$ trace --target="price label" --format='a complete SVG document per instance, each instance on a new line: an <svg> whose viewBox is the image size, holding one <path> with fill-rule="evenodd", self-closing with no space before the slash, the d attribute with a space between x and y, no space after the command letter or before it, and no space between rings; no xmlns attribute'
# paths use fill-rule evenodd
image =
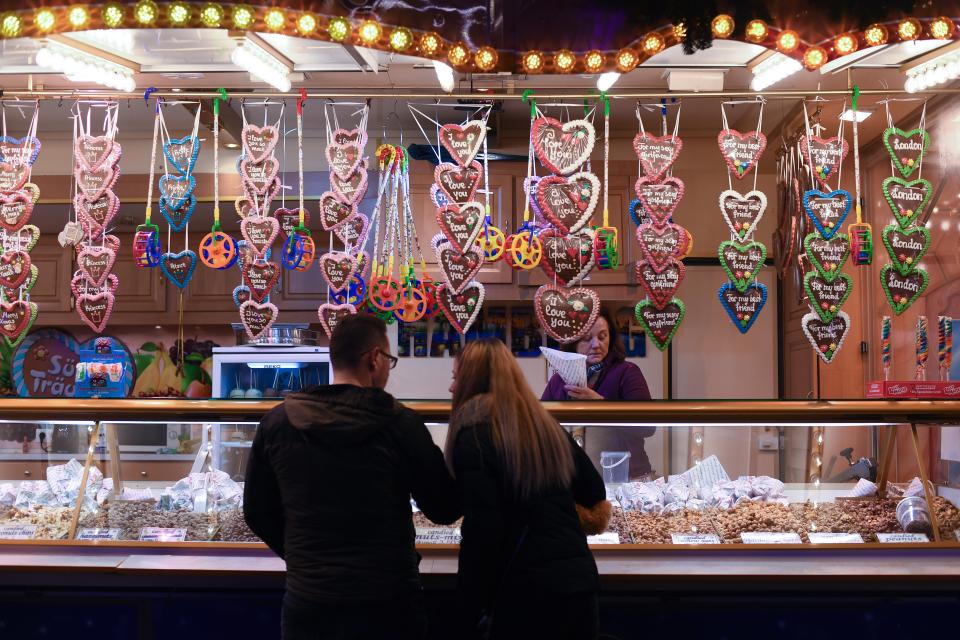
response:
<svg viewBox="0 0 960 640"><path fill-rule="evenodd" d="M118 540L121 532L121 528L81 528L76 537L77 540Z"/></svg>
<svg viewBox="0 0 960 640"><path fill-rule="evenodd" d="M801 544L802 542L799 535L794 532L783 533L775 532L746 532L741 534L741 539L744 544Z"/></svg>
<svg viewBox="0 0 960 640"><path fill-rule="evenodd" d="M186 538L186 529L164 528L146 527L141 529L139 540L153 542L183 542Z"/></svg>
<svg viewBox="0 0 960 640"><path fill-rule="evenodd" d="M461 540L460 528L430 527L417 527L415 540L417 544L459 544Z"/></svg>
<svg viewBox="0 0 960 640"><path fill-rule="evenodd" d="M25 525L4 525L0 526L0 539L19 540L29 540L35 537L39 525Z"/></svg>
<svg viewBox="0 0 960 640"><path fill-rule="evenodd" d="M814 544L857 544L864 543L862 536L856 533L846 533L812 532L808 534L809 541Z"/></svg>
<svg viewBox="0 0 960 640"><path fill-rule="evenodd" d="M595 544L599 545L606 544L620 544L620 539L618 534L614 532L606 532L601 534L588 536L587 537L588 544Z"/></svg>
<svg viewBox="0 0 960 640"><path fill-rule="evenodd" d="M720 544L720 540L718 536L714 534L690 534L672 533L671 536L673 544L693 545Z"/></svg>
<svg viewBox="0 0 960 640"><path fill-rule="evenodd" d="M926 543L930 541L927 535L923 533L876 533L878 540L882 543Z"/></svg>

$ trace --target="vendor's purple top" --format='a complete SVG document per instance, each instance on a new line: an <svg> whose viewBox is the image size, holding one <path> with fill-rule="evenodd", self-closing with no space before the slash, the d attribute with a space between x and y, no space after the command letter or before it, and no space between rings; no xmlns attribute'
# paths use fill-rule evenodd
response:
<svg viewBox="0 0 960 640"><path fill-rule="evenodd" d="M606 400L621 401L638 401L651 399L647 384L641 371L635 364L625 361L611 363L608 356L608 361L602 371L596 384L591 387ZM540 400L549 401L561 401L570 399L564 387L565 383L559 374L553 374Z"/></svg>

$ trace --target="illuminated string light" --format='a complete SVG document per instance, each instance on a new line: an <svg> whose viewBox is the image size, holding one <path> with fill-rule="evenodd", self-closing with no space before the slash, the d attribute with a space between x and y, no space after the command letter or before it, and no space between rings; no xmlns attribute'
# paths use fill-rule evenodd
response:
<svg viewBox="0 0 960 640"><path fill-rule="evenodd" d="M644 36L641 47L644 53L648 56L652 56L663 50L665 46L665 42L663 38L659 33L652 32Z"/></svg>
<svg viewBox="0 0 960 640"><path fill-rule="evenodd" d="M528 73L537 73L543 70L544 62L543 54L537 51L529 51L522 56L522 63L524 70Z"/></svg>
<svg viewBox="0 0 960 640"><path fill-rule="evenodd" d="M938 17L929 24L928 29L931 36L935 39L948 39L953 36L955 29L955 25L953 21L946 17Z"/></svg>
<svg viewBox="0 0 960 640"><path fill-rule="evenodd" d="M253 25L255 16L252 7L245 5L239 5L232 8L231 21L235 29L242 30L247 30Z"/></svg>
<svg viewBox="0 0 960 640"><path fill-rule="evenodd" d="M361 42L366 45L369 46L376 44L379 40L382 34L382 28L379 23L372 19L368 19L361 22L358 31L358 36Z"/></svg>
<svg viewBox="0 0 960 640"><path fill-rule="evenodd" d="M351 31L351 26L348 20L342 17L335 17L329 20L327 30L328 34L333 41L340 42L346 40Z"/></svg>
<svg viewBox="0 0 960 640"><path fill-rule="evenodd" d="M814 70L818 69L828 61L828 53L823 47L817 46L813 46L806 50L803 57L804 66L809 70Z"/></svg>
<svg viewBox="0 0 960 640"><path fill-rule="evenodd" d="M390 36L389 41L391 48L399 52L405 51L413 44L413 35L411 31L405 27L400 27L393 30Z"/></svg>
<svg viewBox="0 0 960 640"><path fill-rule="evenodd" d="M907 18L900 22L897 29L898 35L901 40L908 41L917 39L920 35L922 30L920 22L914 18Z"/></svg>
<svg viewBox="0 0 960 640"><path fill-rule="evenodd" d="M21 19L17 14L11 13L5 13L0 20L0 35L5 38L15 38L20 36L22 32L22 23Z"/></svg>
<svg viewBox="0 0 960 640"><path fill-rule="evenodd" d="M418 46L420 53L427 56L434 56L439 53L442 45L442 39L435 33L429 32L431 33L426 33L421 36Z"/></svg>
<svg viewBox="0 0 960 640"><path fill-rule="evenodd" d="M596 50L592 50L585 55L585 68L590 73L598 73L603 69L605 62L605 58L604 54Z"/></svg>
<svg viewBox="0 0 960 640"><path fill-rule="evenodd" d="M303 35L312 35L316 30L318 25L315 17L310 13L303 13L297 20L297 31Z"/></svg>
<svg viewBox="0 0 960 640"><path fill-rule="evenodd" d="M34 20L34 24L40 32L48 32L52 30L56 23L56 17L53 11L46 9L40 9L35 15Z"/></svg>
<svg viewBox="0 0 960 640"><path fill-rule="evenodd" d="M201 8L200 17L202 24L209 28L219 28L224 18L225 14L224 10L219 4L213 3L207 3Z"/></svg>
<svg viewBox="0 0 960 640"><path fill-rule="evenodd" d="M856 51L858 47L858 41L855 35L849 34L843 34L836 38L834 44L834 48L837 53L842 56L847 55Z"/></svg>
<svg viewBox="0 0 960 640"><path fill-rule="evenodd" d="M272 31L279 31L284 28L286 21L286 16L284 10L277 8L269 9L264 16L264 23L267 28Z"/></svg>
<svg viewBox="0 0 960 640"><path fill-rule="evenodd" d="M783 30L777 37L777 46L778 50L784 53L791 53L799 47L800 43L800 38L796 31L790 30Z"/></svg>
<svg viewBox="0 0 960 640"><path fill-rule="evenodd" d="M470 52L468 47L462 42L458 42L451 47L448 53L448 61L455 67L463 66L470 60Z"/></svg>
<svg viewBox="0 0 960 640"><path fill-rule="evenodd" d="M73 28L78 29L85 27L89 20L89 15L86 7L77 5L69 8L67 13L68 21Z"/></svg>
<svg viewBox="0 0 960 640"><path fill-rule="evenodd" d="M712 33L715 38L724 39L728 38L733 34L735 27L735 23L732 17L726 14L720 14L713 19L711 23L711 29Z"/></svg>
<svg viewBox="0 0 960 640"><path fill-rule="evenodd" d="M554 56L554 65L557 70L563 73L568 73L573 69L576 61L575 55L570 50L559 50Z"/></svg>
<svg viewBox="0 0 960 640"><path fill-rule="evenodd" d="M109 28L116 28L122 26L125 16L125 10L123 6L115 2L105 4L101 11L101 19L105 26Z"/></svg>
<svg viewBox="0 0 960 640"><path fill-rule="evenodd" d="M874 24L867 27L863 33L865 42L870 46L879 46L887 43L889 36L889 31L883 24Z"/></svg>
<svg viewBox="0 0 960 640"><path fill-rule="evenodd" d="M183 26L189 21L191 11L189 6L184 2L175 2L168 5L167 10L167 19L172 26L178 27Z"/></svg>
<svg viewBox="0 0 960 640"><path fill-rule="evenodd" d="M754 43L760 43L766 40L769 33L769 29L767 25L763 20L756 19L750 21L747 25L745 31L745 36L748 41Z"/></svg>
<svg viewBox="0 0 960 640"><path fill-rule="evenodd" d="M624 48L619 51L616 58L616 65L618 70L622 73L627 73L635 68L639 62L639 56L637 52L630 48Z"/></svg>
<svg viewBox="0 0 960 640"><path fill-rule="evenodd" d="M477 51L474 57L474 61L477 67L482 71L488 72L492 70L496 67L498 60L498 53L492 47L484 46Z"/></svg>
<svg viewBox="0 0 960 640"><path fill-rule="evenodd" d="M152 26L157 20L159 13L156 3L151 0L141 0L135 5L134 14L136 22L143 26Z"/></svg>

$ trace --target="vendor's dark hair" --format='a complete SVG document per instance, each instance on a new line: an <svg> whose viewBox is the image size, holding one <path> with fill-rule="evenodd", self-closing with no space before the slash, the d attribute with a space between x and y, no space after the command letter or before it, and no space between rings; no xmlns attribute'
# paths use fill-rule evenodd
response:
<svg viewBox="0 0 960 640"><path fill-rule="evenodd" d="M601 305L600 311L598 317L606 320L610 334L608 353L608 357L612 357L612 362L615 363L625 360L625 349L618 326L616 322L614 314L607 305ZM575 352L578 341L562 345L561 350L568 352Z"/></svg>
<svg viewBox="0 0 960 640"><path fill-rule="evenodd" d="M385 323L375 316L363 313L359 313L343 318L335 327L330 340L330 359L335 370L351 371L356 369L360 362L363 355L373 349L381 346L387 338L387 328Z"/></svg>

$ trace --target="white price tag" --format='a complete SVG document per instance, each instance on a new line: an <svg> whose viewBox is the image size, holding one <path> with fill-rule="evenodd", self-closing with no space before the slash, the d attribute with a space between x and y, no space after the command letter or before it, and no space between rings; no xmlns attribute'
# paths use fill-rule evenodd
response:
<svg viewBox="0 0 960 640"><path fill-rule="evenodd" d="M672 533L671 536L673 544L693 545L716 544L720 544L720 538L715 534L690 534Z"/></svg>
<svg viewBox="0 0 960 640"><path fill-rule="evenodd" d="M856 533L840 533L818 532L812 532L807 534L810 542L814 544L855 544L864 543L862 536Z"/></svg>
<svg viewBox="0 0 960 640"><path fill-rule="evenodd" d="M183 542L186 538L186 529L164 528L146 527L141 529L139 540L153 542Z"/></svg>
<svg viewBox="0 0 960 640"><path fill-rule="evenodd" d="M21 540L29 540L35 537L39 525L25 525L4 525L0 526L0 539Z"/></svg>
<svg viewBox="0 0 960 640"><path fill-rule="evenodd" d="M744 544L802 544L799 534L792 532L785 533L773 532L746 532L741 534L741 539Z"/></svg>
<svg viewBox="0 0 960 640"><path fill-rule="evenodd" d="M116 528L81 528L76 537L77 540L118 540L122 529Z"/></svg>
<svg viewBox="0 0 960 640"><path fill-rule="evenodd" d="M923 533L876 533L878 540L882 543L926 543L930 541L927 535Z"/></svg>
<svg viewBox="0 0 960 640"><path fill-rule="evenodd" d="M588 536L587 537L588 544L595 544L599 545L606 544L620 544L619 534L613 532L606 532L601 534Z"/></svg>
<svg viewBox="0 0 960 640"><path fill-rule="evenodd" d="M428 528L420 527L416 527L416 535L415 540L416 544L459 544L461 540L461 534L459 528L432 527Z"/></svg>

